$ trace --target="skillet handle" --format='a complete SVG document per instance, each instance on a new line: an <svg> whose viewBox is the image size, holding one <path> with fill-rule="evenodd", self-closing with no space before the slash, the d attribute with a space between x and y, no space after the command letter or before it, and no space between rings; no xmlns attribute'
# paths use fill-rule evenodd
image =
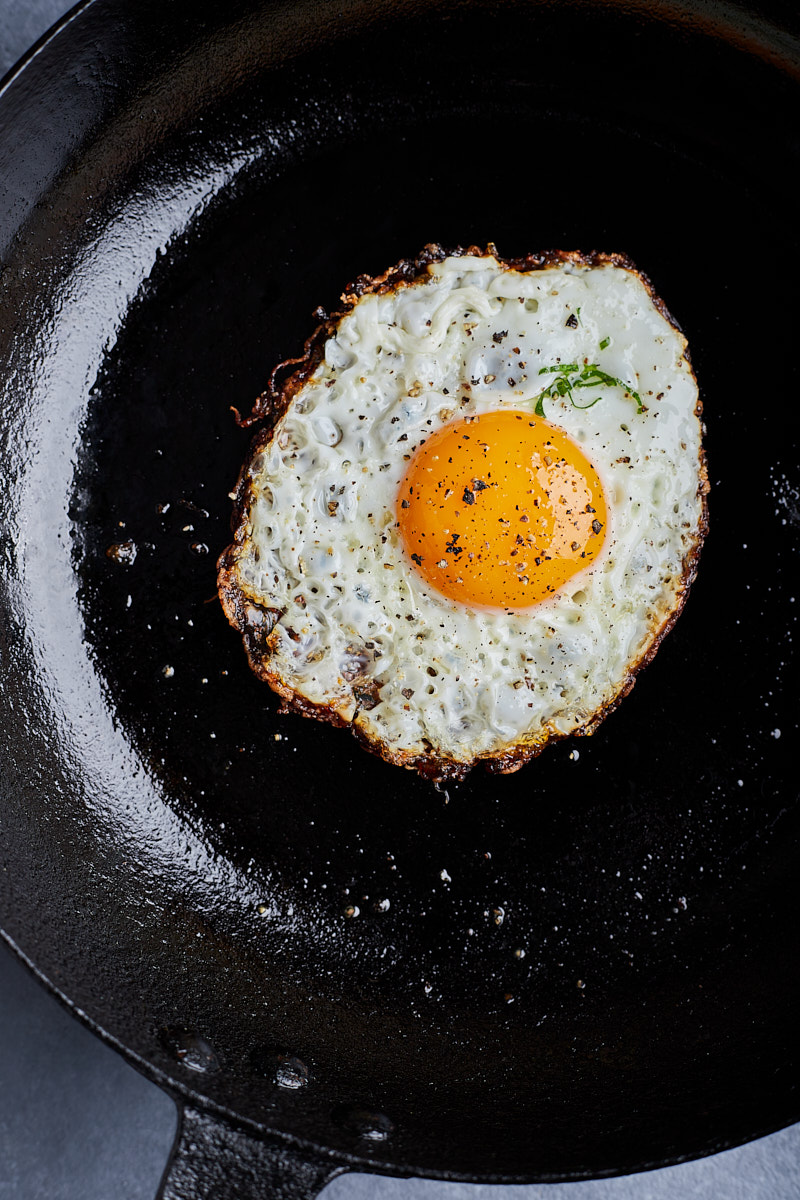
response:
<svg viewBox="0 0 800 1200"><path fill-rule="evenodd" d="M329 1160L312 1157L283 1142L257 1140L217 1118L185 1105L180 1113L179 1131L156 1200L313 1200L327 1183L348 1168Z"/></svg>

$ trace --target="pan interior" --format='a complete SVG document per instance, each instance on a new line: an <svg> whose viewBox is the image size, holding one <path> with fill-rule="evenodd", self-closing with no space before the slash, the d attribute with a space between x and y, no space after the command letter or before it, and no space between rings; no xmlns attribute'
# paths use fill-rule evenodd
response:
<svg viewBox="0 0 800 1200"><path fill-rule="evenodd" d="M797 233L787 188L797 153L786 112L795 90L786 74L720 39L585 6L582 31L567 41L567 12L504 7L502 23L469 6L418 18L390 11L299 56L289 70L260 70L205 97L196 117L179 117L117 175L96 244L81 261L98 275L81 318L99 367L81 404L80 431L66 493L72 612L113 723L90 749L108 764L108 791L69 797L82 763L66 763L64 787L49 807L76 825L65 865L85 897L85 955L111 954L97 977L86 976L86 956L61 969L65 990L104 1028L158 1070L247 1118L389 1168L499 1178L597 1175L706 1152L792 1119L794 1067L786 984L794 965L792 865L798 826L788 807L797 716L789 686L797 507L797 364L776 359L776 334L796 318ZM229 539L230 492L248 445L229 408L248 410L274 363L301 350L316 304L334 308L339 290L360 272L378 272L433 239L447 245L494 241L506 256L553 247L626 251L650 277L689 337L708 424L712 528L688 608L629 698L592 739L558 746L512 778L478 772L445 793L364 753L345 732L278 713L276 698L254 678L215 598L215 560ZM138 228L143 209L161 219L175 209L174 231L145 264L113 338L103 348L104 240ZM73 168L73 183L116 147L114 126ZM124 806L140 806L136 838L123 845L113 827ZM256 17L225 43L247 60L261 28ZM204 1073L174 1062L174 1047L189 1038ZM44 642L58 637L57 607L37 620ZM117 908L91 943L103 895ZM186 86L164 69L153 90ZM45 970L58 951L40 932ZM197 60L214 50L211 37L190 50ZM146 804L125 773L147 780ZM47 432L42 453L64 454Z"/></svg>

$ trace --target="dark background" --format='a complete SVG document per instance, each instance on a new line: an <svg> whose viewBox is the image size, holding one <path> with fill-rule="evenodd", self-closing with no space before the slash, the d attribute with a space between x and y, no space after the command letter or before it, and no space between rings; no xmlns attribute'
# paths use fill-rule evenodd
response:
<svg viewBox="0 0 800 1200"><path fill-rule="evenodd" d="M170 1100L86 1031L0 945L0 1200L136 1200L154 1197L176 1130L176 1112ZM575 1184L503 1188L381 1179L364 1175L344 1176L329 1186L325 1200L353 1200L357 1197L405 1200L489 1200L533 1200L534 1196L554 1200L674 1200L678 1198L784 1200L799 1195L800 1127L796 1127L710 1159L626 1179ZM0 75L69 7L62 0L0 0Z"/></svg>

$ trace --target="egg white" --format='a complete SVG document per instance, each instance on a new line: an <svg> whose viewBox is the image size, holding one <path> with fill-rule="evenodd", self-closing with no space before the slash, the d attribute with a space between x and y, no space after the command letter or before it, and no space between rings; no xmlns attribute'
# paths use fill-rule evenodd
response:
<svg viewBox="0 0 800 1200"><path fill-rule="evenodd" d="M311 376L292 392L287 409L247 465L239 486L241 517L235 543L221 560L221 595L230 619L244 632L257 671L297 706L353 726L383 757L439 777L460 774L479 758L511 770L555 737L591 730L627 689L683 602L704 530L706 485L697 385L686 355L686 343L642 277L618 260L587 260L567 254L537 269L516 269L491 254L467 253L432 263L415 279L369 290L337 321ZM559 363L593 363L640 394L643 413L623 387L602 386L599 403L580 411L564 396L544 400L545 417L577 442L602 479L608 508L608 530L600 558L545 603L520 611L472 608L452 602L427 585L400 543L395 506L398 489L413 452L431 432L450 420L513 407L532 414L537 395L552 379L538 370Z"/></svg>

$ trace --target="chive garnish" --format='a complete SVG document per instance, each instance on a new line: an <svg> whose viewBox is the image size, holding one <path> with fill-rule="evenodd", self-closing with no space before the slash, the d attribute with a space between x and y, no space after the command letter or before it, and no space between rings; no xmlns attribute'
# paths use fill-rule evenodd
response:
<svg viewBox="0 0 800 1200"><path fill-rule="evenodd" d="M609 345L611 340L610 337L605 337L599 344L599 348L602 350L606 349Z"/></svg>
<svg viewBox="0 0 800 1200"><path fill-rule="evenodd" d="M604 386L617 386L621 388L637 402L637 413L644 412L645 408L638 393L628 383L603 371L598 364L589 364L579 370L578 364L559 364L554 366L540 368L539 375L548 374L557 374L557 378L538 394L534 410L535 414L544 417L544 400L568 397L572 406L579 409L588 409L601 400L600 395L587 404L577 404L573 394L574 389Z"/></svg>

